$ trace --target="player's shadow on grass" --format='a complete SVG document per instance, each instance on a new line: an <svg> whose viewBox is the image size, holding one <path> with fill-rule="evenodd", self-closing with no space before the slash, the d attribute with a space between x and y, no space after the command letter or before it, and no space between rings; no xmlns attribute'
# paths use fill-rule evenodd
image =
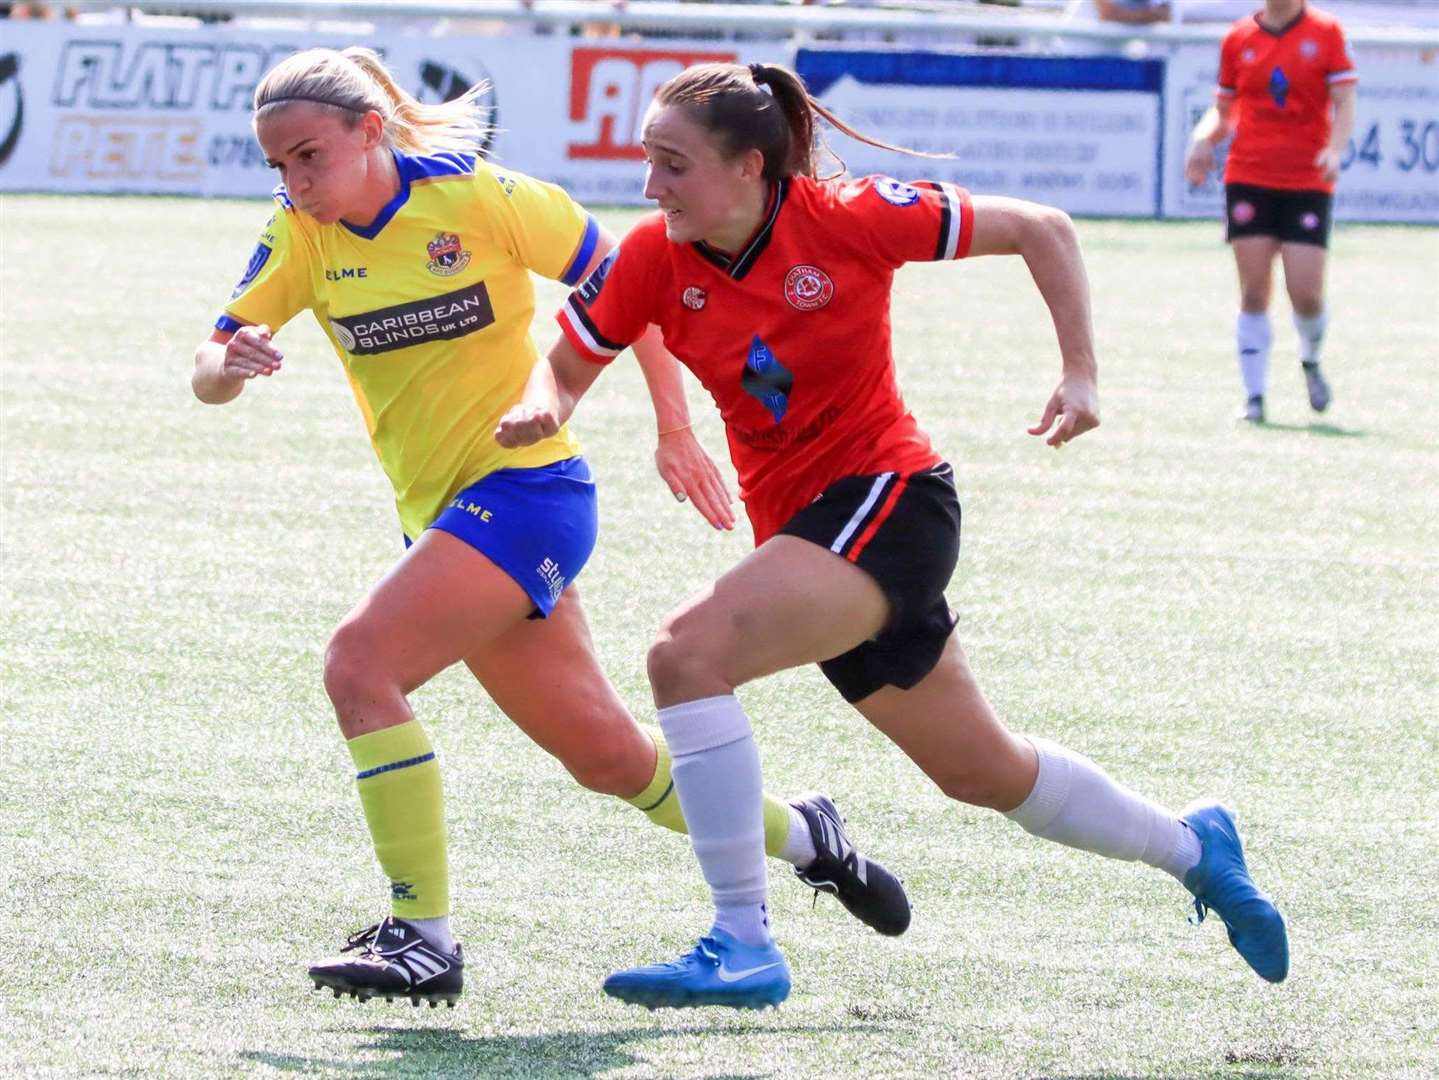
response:
<svg viewBox="0 0 1439 1080"><path fill-rule="evenodd" d="M697 1028L691 1025L679 1028L636 1028L590 1033L558 1033L553 1035L471 1036L461 1031L434 1028L376 1027L368 1030L373 1039L362 1048L379 1056L372 1060L347 1060L253 1051L241 1052L240 1057L276 1070L307 1074L319 1072L354 1077L414 1076L535 1077L593 1077L613 1070L648 1063L624 1048L625 1044L647 1039L692 1038ZM884 1026L848 1023L777 1028L790 1034L831 1035L838 1032L879 1031ZM771 1072L716 1074L706 1080L761 1080ZM723 1034L743 1035L743 1029L726 1029ZM769 1032L777 1029L767 1024L760 1031Z"/></svg>
<svg viewBox="0 0 1439 1080"><path fill-rule="evenodd" d="M1153 1080L1157 1076L1169 1080L1211 1080L1216 1076L1222 1076L1226 1080L1283 1080L1296 1074L1282 1071L1230 1071L1226 1069L1221 1071L1191 1074L1147 1073L1143 1074L1123 1073L1102 1073L1060 1074L1042 1073L1030 1075L1026 1080Z"/></svg>
<svg viewBox="0 0 1439 1080"><path fill-rule="evenodd" d="M1369 434L1366 430L1344 428L1330 423L1316 422L1301 424L1291 424L1266 421L1253 425L1259 431L1296 432L1331 438L1367 438Z"/></svg>
<svg viewBox="0 0 1439 1080"><path fill-rule="evenodd" d="M1162 1073L1156 1074L1108 1073L1058 1074L1044 1073L1034 1074L1027 1080L1154 1080L1154 1076L1161 1076L1168 1080L1211 1080L1215 1076L1221 1076L1226 1080L1283 1080L1295 1074L1289 1072L1268 1070L1264 1071L1231 1071L1227 1068L1221 1071L1198 1074L1174 1074Z"/></svg>

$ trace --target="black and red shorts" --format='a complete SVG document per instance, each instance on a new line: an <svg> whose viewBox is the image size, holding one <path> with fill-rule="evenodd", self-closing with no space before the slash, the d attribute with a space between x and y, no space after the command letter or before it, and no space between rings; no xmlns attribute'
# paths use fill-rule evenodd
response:
<svg viewBox="0 0 1439 1080"><path fill-rule="evenodd" d="M1308 244L1326 248L1330 231L1333 196L1327 192L1285 190L1245 184L1226 184L1226 241L1247 236L1271 236L1284 243Z"/></svg>
<svg viewBox="0 0 1439 1080"><path fill-rule="evenodd" d="M936 666L957 619L943 595L959 557L961 510L949 463L942 463L928 470L911 474L888 473L846 477L827 486L818 497L782 526L778 534L794 536L822 546L857 565L874 579L890 602L890 619L879 635L835 658L821 662L821 671L849 702L858 702L887 684L908 690L920 681Z"/></svg>

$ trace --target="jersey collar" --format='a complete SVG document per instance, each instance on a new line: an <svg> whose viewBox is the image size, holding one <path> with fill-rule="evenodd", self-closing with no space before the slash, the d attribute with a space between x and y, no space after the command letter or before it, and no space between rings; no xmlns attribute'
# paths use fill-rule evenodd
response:
<svg viewBox="0 0 1439 1080"><path fill-rule="evenodd" d="M400 189L396 194L380 211L368 226L355 225L341 219L340 224L346 229L355 235L368 240L374 239L407 201L410 195L411 179L409 165L411 158L392 150L400 183Z"/></svg>
<svg viewBox="0 0 1439 1080"><path fill-rule="evenodd" d="M759 228L737 256L731 257L699 240L690 245L703 258L723 271L731 278L737 280L742 279L753 267L759 256L769 244L781 207L785 200L789 184L789 179L782 179L773 188L764 218Z"/></svg>
<svg viewBox="0 0 1439 1080"><path fill-rule="evenodd" d="M1282 36L1302 22L1308 13L1307 3L1301 5L1296 15L1287 23L1276 29L1272 29L1264 24L1260 18L1261 12L1256 12L1253 16L1256 25L1265 33L1277 38Z"/></svg>

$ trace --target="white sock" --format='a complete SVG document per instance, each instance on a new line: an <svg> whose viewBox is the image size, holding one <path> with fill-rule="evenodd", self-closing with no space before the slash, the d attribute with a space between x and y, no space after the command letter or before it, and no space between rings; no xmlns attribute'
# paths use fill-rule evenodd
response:
<svg viewBox="0 0 1439 1080"><path fill-rule="evenodd" d="M1241 311L1236 320L1236 342L1241 373L1247 397L1262 396L1266 393L1270 349L1272 342L1271 324L1267 313L1251 313Z"/></svg>
<svg viewBox="0 0 1439 1080"><path fill-rule="evenodd" d="M449 915L420 919L410 918L405 920L417 930L427 943L446 955L453 954L455 947L455 942L451 931Z"/></svg>
<svg viewBox="0 0 1439 1080"><path fill-rule="evenodd" d="M818 855L808 823L804 817L798 810L791 806L789 810L789 831L779 856L781 860L801 869L810 865Z"/></svg>
<svg viewBox="0 0 1439 1080"><path fill-rule="evenodd" d="M1020 806L1006 815L1033 835L1116 859L1137 859L1170 873L1182 882L1185 873L1198 863L1201 851L1199 839L1187 825L1161 807L1119 785L1089 759L1046 740L1030 738L1039 756L1039 770L1034 789Z"/></svg>
<svg viewBox="0 0 1439 1080"><path fill-rule="evenodd" d="M1301 362L1305 364L1317 364L1320 358L1320 354L1328 322L1328 309L1322 309L1317 315L1305 317L1295 312L1293 318L1299 341L1299 354Z"/></svg>
<svg viewBox="0 0 1439 1080"><path fill-rule="evenodd" d="M715 927L752 946L771 942L766 904L767 878L762 805L763 792L759 757L749 721L733 694L677 704L658 711L658 720L672 756L672 776L696 856L713 896L716 909Z"/></svg>

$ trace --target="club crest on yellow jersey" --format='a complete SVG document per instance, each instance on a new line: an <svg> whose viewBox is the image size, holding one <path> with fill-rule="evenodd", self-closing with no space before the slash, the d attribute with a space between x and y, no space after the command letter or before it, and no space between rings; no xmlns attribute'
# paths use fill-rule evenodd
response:
<svg viewBox="0 0 1439 1080"><path fill-rule="evenodd" d="M430 258L427 267L431 273L441 276L451 276L465 269L471 258L470 251L464 250L457 234L440 232L427 245L427 251Z"/></svg>

